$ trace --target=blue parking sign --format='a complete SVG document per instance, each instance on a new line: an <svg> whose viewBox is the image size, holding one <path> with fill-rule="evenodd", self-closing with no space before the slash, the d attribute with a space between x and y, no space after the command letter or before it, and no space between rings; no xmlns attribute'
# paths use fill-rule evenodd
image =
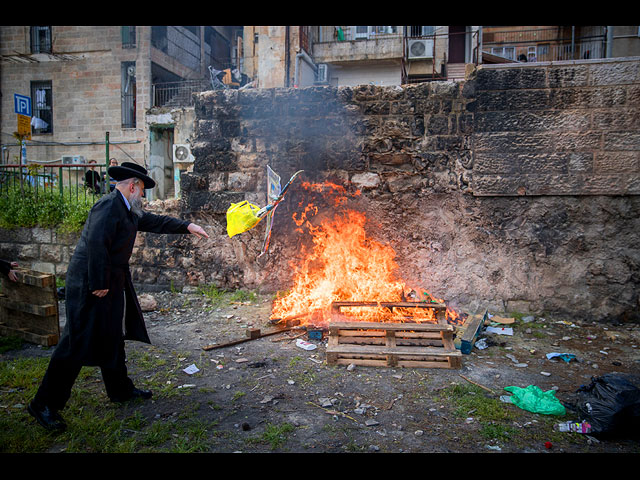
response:
<svg viewBox="0 0 640 480"><path fill-rule="evenodd" d="M16 94L14 94L14 107L15 113L20 115L31 116L31 101L30 97L25 96Z"/></svg>

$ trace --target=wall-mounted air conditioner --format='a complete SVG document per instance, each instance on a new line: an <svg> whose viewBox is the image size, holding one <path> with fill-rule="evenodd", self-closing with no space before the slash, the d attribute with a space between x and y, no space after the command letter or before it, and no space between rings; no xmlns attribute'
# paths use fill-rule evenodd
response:
<svg viewBox="0 0 640 480"><path fill-rule="evenodd" d="M428 59L433 58L434 39L414 39L408 41L408 59L411 60L424 59Z"/></svg>
<svg viewBox="0 0 640 480"><path fill-rule="evenodd" d="M174 163L194 163L194 158L191 152L190 146L187 144L173 144L173 159Z"/></svg>
<svg viewBox="0 0 640 480"><path fill-rule="evenodd" d="M84 156L76 155L65 155L61 156L61 163L65 165L75 165L86 164L87 162L85 157ZM75 168L79 168L81 167L77 167Z"/></svg>
<svg viewBox="0 0 640 480"><path fill-rule="evenodd" d="M328 65L326 64L318 64L317 67L315 78L315 83L318 84L326 84L328 81Z"/></svg>

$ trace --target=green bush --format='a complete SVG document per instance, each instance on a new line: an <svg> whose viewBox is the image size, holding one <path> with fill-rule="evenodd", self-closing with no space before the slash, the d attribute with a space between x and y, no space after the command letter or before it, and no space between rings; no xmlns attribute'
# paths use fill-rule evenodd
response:
<svg viewBox="0 0 640 480"><path fill-rule="evenodd" d="M91 195L85 195L83 191L77 194L66 189L62 192L43 189L35 189L26 184L21 191L20 186L13 186L3 190L0 196L0 227L7 229L22 227L35 227L54 228L63 233L77 232L81 230L87 218L90 209L99 197Z"/></svg>

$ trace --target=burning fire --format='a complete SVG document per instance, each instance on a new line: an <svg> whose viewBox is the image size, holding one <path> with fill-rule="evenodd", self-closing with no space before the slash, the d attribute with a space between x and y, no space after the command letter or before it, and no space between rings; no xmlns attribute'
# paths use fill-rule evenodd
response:
<svg viewBox="0 0 640 480"><path fill-rule="evenodd" d="M365 231L366 218L363 213L345 208L340 209L333 218L324 220L314 226L309 218L318 213L318 207L309 202L301 212L293 214L293 219L301 234L306 229L313 239L311 252L302 251L303 257L302 262L291 264L294 271L294 285L287 294L275 299L271 319L290 319L296 317L316 325L325 324L331 320L331 302L427 302L443 304L442 300L434 298L425 290L409 288L397 275L398 269L393 248L368 237ZM351 321L388 321L400 322L407 321L436 322L434 309L428 308L405 308L365 307L342 307L341 313ZM302 186L311 192L323 193L325 200L328 193L333 207L345 207L348 193L343 187L331 183L313 184L306 182ZM455 322L458 316L454 310L447 308L447 319ZM357 190L352 196L360 195Z"/></svg>

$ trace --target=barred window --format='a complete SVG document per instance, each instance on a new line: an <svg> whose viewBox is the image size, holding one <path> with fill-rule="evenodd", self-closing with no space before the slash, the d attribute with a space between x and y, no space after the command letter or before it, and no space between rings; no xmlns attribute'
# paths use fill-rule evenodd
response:
<svg viewBox="0 0 640 480"><path fill-rule="evenodd" d="M121 62L121 103L122 125L123 128L136 128L136 71L135 62Z"/></svg>
<svg viewBox="0 0 640 480"><path fill-rule="evenodd" d="M136 26L121 26L121 32L122 48L136 48Z"/></svg>
<svg viewBox="0 0 640 480"><path fill-rule="evenodd" d="M31 53L52 53L52 43L51 26L31 26Z"/></svg>
<svg viewBox="0 0 640 480"><path fill-rule="evenodd" d="M32 116L31 122L32 130L32 134L46 134L53 133L52 92L52 81L31 81L31 88Z"/></svg>

